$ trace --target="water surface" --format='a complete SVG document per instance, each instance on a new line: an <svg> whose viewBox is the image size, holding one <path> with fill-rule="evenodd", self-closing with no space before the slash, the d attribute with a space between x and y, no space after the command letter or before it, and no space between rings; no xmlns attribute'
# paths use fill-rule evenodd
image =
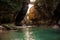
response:
<svg viewBox="0 0 60 40"><path fill-rule="evenodd" d="M36 28L24 28L19 30L13 31L15 30L11 31L6 31L0 32L0 40L60 40L60 30L48 29L42 29L38 27L34 27Z"/></svg>

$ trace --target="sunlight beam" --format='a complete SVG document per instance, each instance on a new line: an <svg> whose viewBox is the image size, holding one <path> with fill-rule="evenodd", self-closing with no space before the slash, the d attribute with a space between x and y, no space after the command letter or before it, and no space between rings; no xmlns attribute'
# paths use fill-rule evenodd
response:
<svg viewBox="0 0 60 40"><path fill-rule="evenodd" d="M29 13L29 11L32 6L35 6L33 4L29 4L28 7L29 7L27 13Z"/></svg>
<svg viewBox="0 0 60 40"><path fill-rule="evenodd" d="M35 2L37 0L30 0L30 2Z"/></svg>

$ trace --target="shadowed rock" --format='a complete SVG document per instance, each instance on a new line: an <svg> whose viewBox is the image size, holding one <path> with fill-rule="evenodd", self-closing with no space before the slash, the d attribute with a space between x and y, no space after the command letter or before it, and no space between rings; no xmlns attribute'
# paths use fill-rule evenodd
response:
<svg viewBox="0 0 60 40"><path fill-rule="evenodd" d="M52 24L55 20L55 24L59 24L58 23L60 19L60 3L59 3L54 11L54 15L52 17Z"/></svg>
<svg viewBox="0 0 60 40"><path fill-rule="evenodd" d="M0 0L0 24L4 24L11 23L15 22L15 25L19 25L19 24L23 19L26 13L28 8L28 4L29 0ZM17 16L16 17L16 15L17 15ZM16 20L15 21L15 19L16 19Z"/></svg>
<svg viewBox="0 0 60 40"><path fill-rule="evenodd" d="M26 2L24 2L23 1L22 6L21 10L18 12L15 22L16 20L15 25L20 26L23 24L19 23L22 21L26 14L28 7L28 3Z"/></svg>

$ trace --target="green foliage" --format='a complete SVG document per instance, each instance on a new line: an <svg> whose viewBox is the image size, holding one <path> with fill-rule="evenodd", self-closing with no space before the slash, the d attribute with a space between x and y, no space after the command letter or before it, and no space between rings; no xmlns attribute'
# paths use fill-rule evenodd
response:
<svg viewBox="0 0 60 40"><path fill-rule="evenodd" d="M4 4L7 8L7 10L10 6L10 10L15 11L16 11L20 9L22 5L22 1L20 0L1 0L1 6L3 2L3 7L4 9Z"/></svg>
<svg viewBox="0 0 60 40"><path fill-rule="evenodd" d="M11 22L15 20L15 17L17 13L21 10L22 6L22 2L27 1L29 0L0 0L0 23L3 19L8 20L12 21Z"/></svg>

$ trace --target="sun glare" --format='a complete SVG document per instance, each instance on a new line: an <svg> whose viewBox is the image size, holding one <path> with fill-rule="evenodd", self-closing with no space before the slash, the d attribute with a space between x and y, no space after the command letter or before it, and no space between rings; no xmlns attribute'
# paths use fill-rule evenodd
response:
<svg viewBox="0 0 60 40"><path fill-rule="evenodd" d="M33 4L29 4L28 7L29 7L27 12L29 15L29 11L32 6L35 6Z"/></svg>
<svg viewBox="0 0 60 40"><path fill-rule="evenodd" d="M30 12L30 8L35 5L31 4L29 4L28 7L29 7L27 13L28 15ZM27 16L27 19L29 19L29 16Z"/></svg>
<svg viewBox="0 0 60 40"><path fill-rule="evenodd" d="M32 1L33 4L30 3L28 6L27 14L31 13L30 12L31 7L35 6L34 5L34 2L37 0L30 0L31 3ZM29 19L29 16L27 16L27 19Z"/></svg>
<svg viewBox="0 0 60 40"><path fill-rule="evenodd" d="M37 0L30 0L30 2L35 2Z"/></svg>

